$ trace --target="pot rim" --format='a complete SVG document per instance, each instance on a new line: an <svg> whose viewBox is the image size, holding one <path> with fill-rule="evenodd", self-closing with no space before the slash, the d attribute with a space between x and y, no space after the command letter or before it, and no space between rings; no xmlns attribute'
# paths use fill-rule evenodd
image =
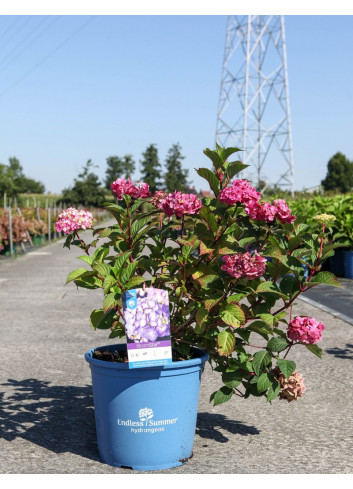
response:
<svg viewBox="0 0 353 489"><path fill-rule="evenodd" d="M110 362L97 359L93 358L92 355L95 350L106 350L110 351L115 350L121 350L126 348L126 343L117 344L101 346L93 348L85 353L84 357L87 362L98 367L108 368L118 370L131 370L128 363L122 362ZM174 362L166 365L149 367L142 367L143 369L154 370L161 370L163 371L181 368L185 368L200 365L205 363L209 359L209 354L202 349L195 346L190 347L195 351L200 352L201 355L199 357L187 360ZM132 369L135 370L140 370L138 369Z"/></svg>

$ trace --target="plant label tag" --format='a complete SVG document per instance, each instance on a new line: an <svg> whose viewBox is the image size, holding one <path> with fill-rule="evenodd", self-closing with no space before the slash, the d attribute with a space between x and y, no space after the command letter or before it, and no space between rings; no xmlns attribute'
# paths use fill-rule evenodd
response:
<svg viewBox="0 0 353 489"><path fill-rule="evenodd" d="M147 288L132 289L125 292L122 297L123 301L123 311L125 322L129 368L135 368L161 366L172 363L172 356L170 330L169 301L168 291L151 287Z"/></svg>

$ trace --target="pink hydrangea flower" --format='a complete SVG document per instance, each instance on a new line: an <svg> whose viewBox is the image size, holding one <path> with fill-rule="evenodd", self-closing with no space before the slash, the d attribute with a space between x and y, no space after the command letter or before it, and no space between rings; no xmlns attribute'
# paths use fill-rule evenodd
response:
<svg viewBox="0 0 353 489"><path fill-rule="evenodd" d="M158 209L161 209L162 211L162 204L164 200L167 196L168 195L166 192L162 191L156 191L153 195L151 199L151 203Z"/></svg>
<svg viewBox="0 0 353 489"><path fill-rule="evenodd" d="M266 265L266 259L259 254L256 250L252 256L250 252L242 253L236 253L232 255L226 255L222 257L224 264L221 268L222 270L227 272L230 275L236 278L241 278L245 277L251 280L261 276L265 273Z"/></svg>
<svg viewBox="0 0 353 489"><path fill-rule="evenodd" d="M280 391L279 398L282 400L286 400L289 402L296 400L300 397L302 397L306 389L304 383L304 379L300 373L294 371L287 379L277 366L271 371L274 375L280 386Z"/></svg>
<svg viewBox="0 0 353 489"><path fill-rule="evenodd" d="M247 205L244 211L249 215L250 219L259 220L264 221L268 223L274 221L277 213L277 207L267 202L254 202Z"/></svg>
<svg viewBox="0 0 353 489"><path fill-rule="evenodd" d="M291 214L291 210L283 199L276 199L278 200L274 200L274 205L277 209L276 217L283 223L291 223L295 221L296 217L296 216Z"/></svg>
<svg viewBox="0 0 353 489"><path fill-rule="evenodd" d="M296 316L289 324L287 334L288 338L294 341L298 341L307 344L314 344L322 339L322 332L325 328L323 324L319 322L314 318Z"/></svg>
<svg viewBox="0 0 353 489"><path fill-rule="evenodd" d="M198 214L202 206L201 201L193 194L182 194L179 190L169 194L161 201L161 206L163 210L168 217L172 216L174 213L178 218L185 214Z"/></svg>
<svg viewBox="0 0 353 489"><path fill-rule="evenodd" d="M84 230L92 227L93 221L93 217L91 213L87 211L82 210L78 211L77 209L73 208L68 208L59 214L57 222L55 223L55 227L58 232L64 232L65 234L69 234L75 231L82 229Z"/></svg>
<svg viewBox="0 0 353 489"><path fill-rule="evenodd" d="M225 203L228 205L233 205L237 203L243 204L247 204L247 205L258 202L261 196L262 195L253 188L247 180L238 179L240 180L234 180L231 187L227 187L221 191L220 196L220 201Z"/></svg>
<svg viewBox="0 0 353 489"><path fill-rule="evenodd" d="M119 178L111 184L111 188L117 199L118 200L122 200L124 195L128 195L136 199L141 198L146 198L150 196L149 187L148 183L139 182L135 186L129 177L127 180Z"/></svg>

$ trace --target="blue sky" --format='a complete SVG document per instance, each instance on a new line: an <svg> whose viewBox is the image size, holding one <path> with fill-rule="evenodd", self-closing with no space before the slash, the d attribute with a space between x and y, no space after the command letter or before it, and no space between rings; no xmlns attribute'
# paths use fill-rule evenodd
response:
<svg viewBox="0 0 353 489"><path fill-rule="evenodd" d="M202 152L204 148L214 146L217 112L227 17L223 15L206 15L128 16L120 15L2 16L0 21L0 162L6 163L11 156L18 157L27 175L43 182L47 190L56 193L70 185L88 159L97 165L96 172L103 179L108 155L132 154L138 163L145 148L152 143L157 145L162 164L171 145L179 141L185 156L184 166L189 169L189 176L198 190L206 187L193 169L209 164ZM295 169L294 175L295 189L316 186L325 176L328 159L339 150L353 161L353 16L323 16L285 15L285 21Z"/></svg>

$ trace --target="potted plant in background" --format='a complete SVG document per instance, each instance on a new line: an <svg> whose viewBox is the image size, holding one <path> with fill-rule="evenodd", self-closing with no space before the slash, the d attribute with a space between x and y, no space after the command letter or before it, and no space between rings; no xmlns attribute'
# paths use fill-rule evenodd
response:
<svg viewBox="0 0 353 489"><path fill-rule="evenodd" d="M235 398L262 397L270 403L277 398L291 402L302 396L305 390L302 376L288 355L293 348L304 347L321 358L321 350L317 345L324 329L323 324L314 318L292 315L292 306L297 297L310 288L321 283L340 286L333 273L320 271L322 263L333 254L332 246L324 246L325 233L332 217L325 215L316 216L317 231L313 236L306 224L297 220L283 200L266 202L247 180L233 178L248 165L228 159L240 150L236 148L222 148L217 145L215 150L206 149L204 153L212 161L213 169L201 168L196 172L208 182L213 197L200 200L197 196L176 191L170 194L158 191L152 196L146 183L135 184L120 177L110 186L118 202L104 205L116 220L116 224L92 230L93 239L89 240L78 232L92 227L92 215L69 208L59 216L55 229L69 234L63 246L77 245L85 253L80 257L90 268L79 268L69 273L67 283L72 281L79 287L102 290L102 307L89 315L92 328L107 329L112 343L86 352L86 359L91 366L98 442L101 460L115 466L126 466L142 470L167 468L182 464L191 456L196 423L200 376L206 359L220 375L220 387L210 398L215 406ZM169 302L170 326L173 349L173 362L163 366L130 369L126 357L127 343L115 344L114 338L124 338L141 343L157 341L162 333L153 310L129 323L124 312L124 294L133 291L166 291Z"/></svg>

